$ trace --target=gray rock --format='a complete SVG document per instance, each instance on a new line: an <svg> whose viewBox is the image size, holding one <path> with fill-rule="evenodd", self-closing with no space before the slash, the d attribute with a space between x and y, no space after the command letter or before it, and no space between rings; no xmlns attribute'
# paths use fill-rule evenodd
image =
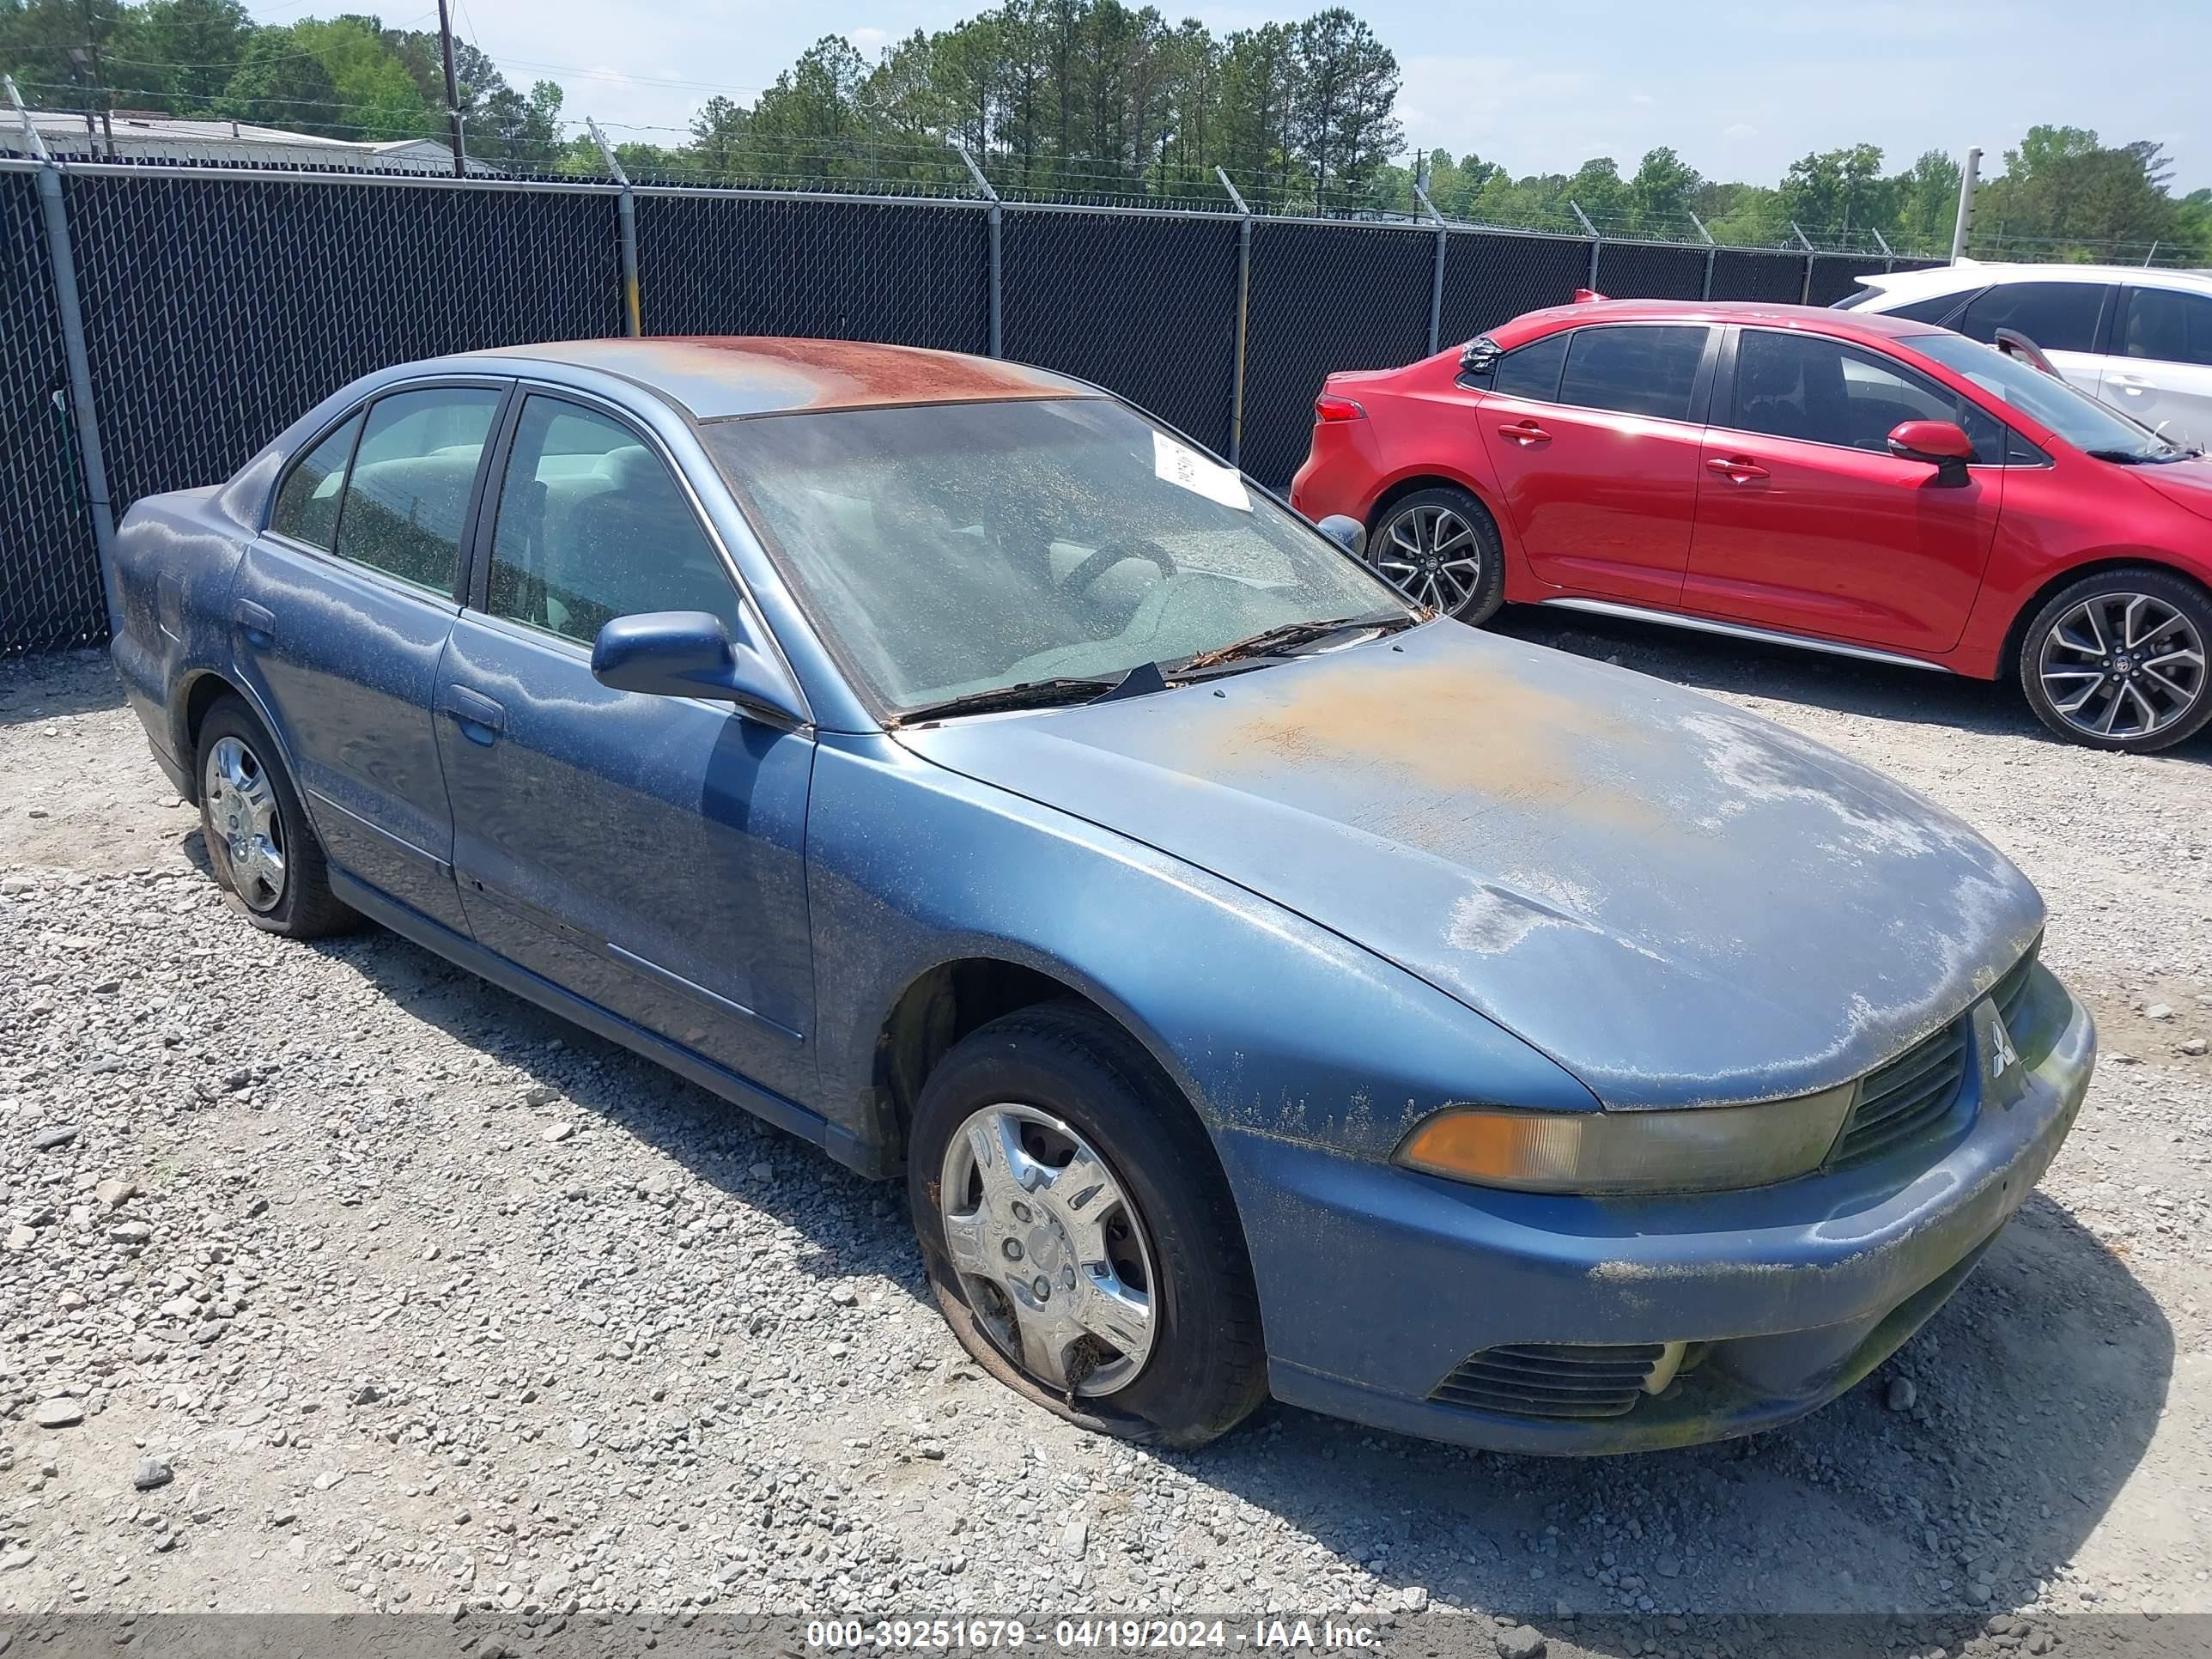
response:
<svg viewBox="0 0 2212 1659"><path fill-rule="evenodd" d="M133 1477L134 1488L142 1492L155 1490L170 1483L174 1478L171 1465L157 1457L149 1455L141 1461Z"/></svg>
<svg viewBox="0 0 2212 1659"><path fill-rule="evenodd" d="M95 1197L101 1205L110 1210L117 1209L138 1193L139 1188L136 1182L118 1177L110 1177L99 1182L94 1190Z"/></svg>
<svg viewBox="0 0 2212 1659"><path fill-rule="evenodd" d="M1425 1586L1407 1586L1399 1592L1398 1605L1404 1611L1416 1613L1423 1611L1429 1606L1430 1595Z"/></svg>
<svg viewBox="0 0 2212 1659"><path fill-rule="evenodd" d="M2169 1021L2174 1017L2174 1011L2170 1006L2163 1002L2156 1002L2149 1005L2144 1009L2144 1018L2154 1021Z"/></svg>
<svg viewBox="0 0 2212 1659"><path fill-rule="evenodd" d="M548 1126L541 1132L542 1139L549 1144L557 1144L569 1139L574 1133L574 1125L565 1122L557 1122Z"/></svg>
<svg viewBox="0 0 2212 1659"><path fill-rule="evenodd" d="M36 1230L27 1224L18 1223L9 1229L5 1240L5 1247L9 1252L20 1254L29 1250L37 1241L38 1235Z"/></svg>
<svg viewBox="0 0 2212 1659"><path fill-rule="evenodd" d="M1911 1378L1897 1375L1889 1380L1884 1397L1884 1404L1888 1410L1894 1413L1908 1413L1914 1407L1917 1397L1916 1387Z"/></svg>
<svg viewBox="0 0 2212 1659"><path fill-rule="evenodd" d="M31 1146L37 1151L56 1150L71 1144L81 1133L81 1125L65 1124L52 1127L35 1133L31 1138Z"/></svg>
<svg viewBox="0 0 2212 1659"><path fill-rule="evenodd" d="M118 1224L110 1228L107 1236L111 1241L120 1243L143 1245L151 1241L154 1231L150 1224L143 1221L130 1221Z"/></svg>
<svg viewBox="0 0 2212 1659"><path fill-rule="evenodd" d="M1543 1659L1547 1650L1546 1638L1533 1627L1524 1624L1495 1632L1494 1644L1499 1659Z"/></svg>
<svg viewBox="0 0 2212 1659"><path fill-rule="evenodd" d="M828 1293L830 1300L836 1304L845 1307L854 1306L857 1302L857 1294L849 1285L839 1285L831 1288Z"/></svg>
<svg viewBox="0 0 2212 1659"><path fill-rule="evenodd" d="M55 1429L76 1425L83 1421L85 1413L82 1403L76 1399L58 1397L41 1401L34 1409L32 1420L40 1428Z"/></svg>
<svg viewBox="0 0 2212 1659"><path fill-rule="evenodd" d="M1088 1538L1088 1525L1084 1520L1078 1518L1068 1521L1064 1528L1060 1539L1060 1553L1071 1560L1082 1559L1087 1548Z"/></svg>
<svg viewBox="0 0 2212 1659"><path fill-rule="evenodd" d="M1662 1553L1655 1559L1654 1567L1659 1577L1671 1579L1679 1577L1683 1567L1680 1559L1669 1553Z"/></svg>

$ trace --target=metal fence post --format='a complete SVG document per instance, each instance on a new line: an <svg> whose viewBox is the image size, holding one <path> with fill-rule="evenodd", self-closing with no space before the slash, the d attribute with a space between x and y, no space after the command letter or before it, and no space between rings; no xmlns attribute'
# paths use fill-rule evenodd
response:
<svg viewBox="0 0 2212 1659"><path fill-rule="evenodd" d="M1592 293L1599 291L1599 276L1602 237L1594 224L1577 203L1571 198L1567 204L1591 242L1588 276L1586 285Z"/></svg>
<svg viewBox="0 0 2212 1659"><path fill-rule="evenodd" d="M80 295L60 171L26 109L11 76L5 78L5 92L21 121L32 154L39 160L38 185L63 343L70 406L101 580L104 605L111 638L120 629L121 617L119 585L114 558L115 526L94 404Z"/></svg>
<svg viewBox="0 0 2212 1659"><path fill-rule="evenodd" d="M1247 357L1253 217L1249 206L1223 167L1216 167L1217 176L1239 216L1237 311L1233 351L1231 422L1227 458L1231 466L1240 466Z"/></svg>
<svg viewBox="0 0 2212 1659"><path fill-rule="evenodd" d="M1706 246L1701 300L1708 301L1711 299L1716 262L1716 243L1709 230L1695 213L1686 209L1691 221Z"/></svg>
<svg viewBox="0 0 2212 1659"><path fill-rule="evenodd" d="M1003 207L1000 198L976 161L963 145L954 144L975 185L989 204L988 210L989 273L988 307L988 355L994 359L1003 357Z"/></svg>
<svg viewBox="0 0 2212 1659"><path fill-rule="evenodd" d="M641 313L637 251L635 202L631 185L612 149L594 119L586 118L586 126L601 151L605 166L620 187L617 208L625 319L629 337L641 337Z"/></svg>
<svg viewBox="0 0 2212 1659"><path fill-rule="evenodd" d="M1809 305L1816 252L1803 230L1795 221L1790 221L1790 228L1806 253L1805 269L1802 285L1800 303Z"/></svg>
<svg viewBox="0 0 2212 1659"><path fill-rule="evenodd" d="M1449 229L1443 218L1437 210L1422 185L1416 181L1413 191L1422 207L1437 226L1428 325L1428 354L1433 356L1441 349L1441 318L1448 246Z"/></svg>
<svg viewBox="0 0 2212 1659"><path fill-rule="evenodd" d="M1870 228L1871 234L1884 257L1884 269L1886 272L1894 270L1895 256L1893 251L1878 228Z"/></svg>

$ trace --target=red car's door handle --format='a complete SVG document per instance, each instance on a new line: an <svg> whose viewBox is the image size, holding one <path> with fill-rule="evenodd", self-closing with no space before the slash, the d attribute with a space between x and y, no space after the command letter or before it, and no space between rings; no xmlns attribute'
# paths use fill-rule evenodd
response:
<svg viewBox="0 0 2212 1659"><path fill-rule="evenodd" d="M1525 443L1549 442L1551 434L1530 420L1516 423L1503 423L1498 428L1501 435Z"/></svg>
<svg viewBox="0 0 2212 1659"><path fill-rule="evenodd" d="M1707 470L1729 477L1733 482L1742 483L1755 479L1764 479L1770 476L1765 468L1745 458L1724 458L1714 457L1705 462Z"/></svg>

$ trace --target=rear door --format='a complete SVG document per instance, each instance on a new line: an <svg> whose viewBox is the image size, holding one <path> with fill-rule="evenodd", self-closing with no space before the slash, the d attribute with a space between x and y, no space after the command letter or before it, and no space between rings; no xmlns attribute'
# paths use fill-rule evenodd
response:
<svg viewBox="0 0 2212 1659"><path fill-rule="evenodd" d="M1500 358L1490 393L1472 410L1499 483L1502 500L1532 574L1561 591L1664 607L1677 603L1690 548L1714 330L1702 324L1619 323L1587 325L1532 343Z"/></svg>
<svg viewBox="0 0 2212 1659"><path fill-rule="evenodd" d="M2101 395L2107 360L2098 353L2108 311L2116 302L2116 290L2111 285L2085 281L2027 281L1997 283L1974 297L1950 326L1984 343L1993 343L1997 329L2008 329L2026 336L2040 348L2068 381L2094 397Z"/></svg>
<svg viewBox="0 0 2212 1659"><path fill-rule="evenodd" d="M477 491L481 459L508 383L472 380L407 386L381 395L313 443L281 483L266 531L250 545L233 591L234 660L278 726L318 834L334 865L397 901L459 931L466 929L452 874L452 820L430 714L437 672L459 607L459 550Z"/></svg>
<svg viewBox="0 0 2212 1659"><path fill-rule="evenodd" d="M2176 441L2212 447L2212 295L2154 287L2126 285L2104 378L2105 400Z"/></svg>
<svg viewBox="0 0 2212 1659"><path fill-rule="evenodd" d="M1716 391L1682 606L1698 614L1906 653L1938 653L1958 641L1992 545L2002 498L2007 428L1977 406L1893 359L1836 340L1796 331L1743 327L1731 343L1732 373ZM1960 422L1977 445L1963 483L1946 483L1932 465L1890 455L1886 435L1899 422L1918 419Z"/></svg>
<svg viewBox="0 0 2212 1659"><path fill-rule="evenodd" d="M471 602L458 623L437 691L437 737L453 803L460 891L478 940L554 983L787 1097L812 1097L812 974L803 842L814 749L811 735L759 724L725 702L612 690L592 677L589 657L600 627L617 615L702 610L737 623L742 600L719 549L660 447L609 407L534 391L522 400L488 496Z"/></svg>

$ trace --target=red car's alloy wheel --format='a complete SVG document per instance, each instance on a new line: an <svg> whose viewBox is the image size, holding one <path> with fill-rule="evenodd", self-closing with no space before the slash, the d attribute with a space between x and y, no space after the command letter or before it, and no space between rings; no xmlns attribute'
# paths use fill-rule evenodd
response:
<svg viewBox="0 0 2212 1659"><path fill-rule="evenodd" d="M2191 619L2173 605L2153 594L2118 591L2086 597L2063 613L2043 635L2036 671L2052 708L2069 726L2086 735L2119 741L2154 738L2191 717L2207 694L2206 644Z"/></svg>

